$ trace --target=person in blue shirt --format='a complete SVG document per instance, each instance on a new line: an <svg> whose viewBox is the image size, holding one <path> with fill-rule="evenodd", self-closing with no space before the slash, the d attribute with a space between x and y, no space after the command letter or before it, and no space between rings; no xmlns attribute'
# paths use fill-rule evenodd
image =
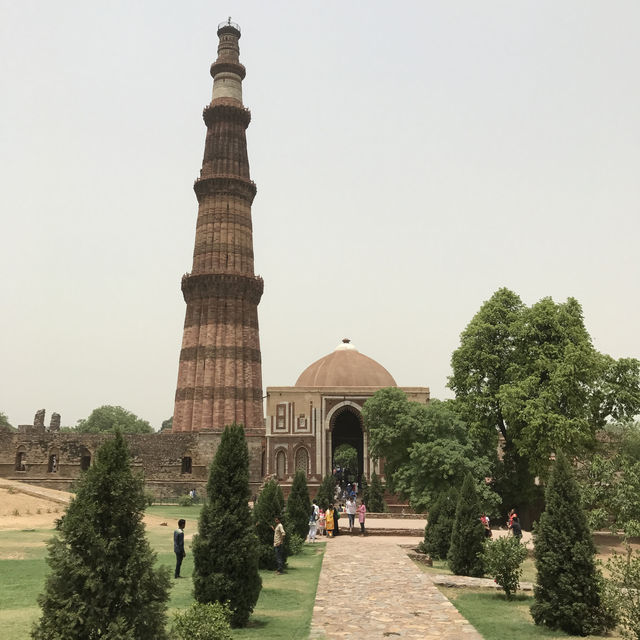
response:
<svg viewBox="0 0 640 640"><path fill-rule="evenodd" d="M184 529L187 522L183 519L178 520L178 527L174 532L174 552L176 556L176 564L174 578L177 579L181 577L180 572L182 561L186 554L184 547Z"/></svg>

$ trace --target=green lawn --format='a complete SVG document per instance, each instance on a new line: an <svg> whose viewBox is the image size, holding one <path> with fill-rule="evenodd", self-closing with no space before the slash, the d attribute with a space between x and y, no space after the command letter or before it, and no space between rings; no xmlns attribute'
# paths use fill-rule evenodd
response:
<svg viewBox="0 0 640 640"><path fill-rule="evenodd" d="M519 595L510 602L500 593L466 589L458 589L442 588L441 590L452 602L460 612L482 635L485 640L502 640L513 638L520 640L536 640L548 638L563 638L567 640L571 639L584 638L580 636L570 636L562 632L550 630L534 624L529 612L529 608L533 601L533 597L528 595ZM621 638L617 633L611 633L606 638ZM586 636L592 640L602 640L602 636Z"/></svg>
<svg viewBox="0 0 640 640"><path fill-rule="evenodd" d="M278 576L269 571L262 571L263 587L253 615L247 628L234 631L234 638L286 640L306 639L309 631L318 578L320 572L325 543L305 546L302 553L289 559L289 566L286 575ZM4 531L0 535L2 541L0 565L0 625L2 636L16 640L28 640L32 624L40 616L36 598L42 590L47 569L45 544L54 534L53 530ZM148 512L167 521L167 527L155 526L149 527L147 533L150 543L158 555L158 562L170 568L172 576L175 563L173 548L173 531L179 518L187 519L187 555L182 566L183 579L173 581L169 604L169 615L193 603L192 584L193 560L190 552L190 536L197 531L197 522L200 506L183 507L168 505L150 507Z"/></svg>

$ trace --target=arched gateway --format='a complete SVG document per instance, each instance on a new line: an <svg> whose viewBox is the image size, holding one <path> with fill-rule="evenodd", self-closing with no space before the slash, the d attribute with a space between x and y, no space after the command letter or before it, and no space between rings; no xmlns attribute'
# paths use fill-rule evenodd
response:
<svg viewBox="0 0 640 640"><path fill-rule="evenodd" d="M354 447L358 454L359 472L369 477L375 468L368 449L368 435L362 421L362 406L379 389L398 386L390 373L376 361L360 353L346 338L333 352L313 363L304 370L293 387L267 387L265 474L272 474L278 471L278 457L283 451L287 457L287 471L281 481L285 485L292 481L297 466L296 457L302 446L309 453L307 480L312 493L325 475L332 473L334 451L343 443ZM410 400L425 403L429 401L429 389L425 387L401 387Z"/></svg>

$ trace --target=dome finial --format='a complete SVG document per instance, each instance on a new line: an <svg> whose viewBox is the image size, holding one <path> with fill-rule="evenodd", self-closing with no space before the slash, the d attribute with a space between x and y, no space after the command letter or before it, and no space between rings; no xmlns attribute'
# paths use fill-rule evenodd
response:
<svg viewBox="0 0 640 640"><path fill-rule="evenodd" d="M351 342L352 341L348 338L343 338L342 340L342 344L343 343L347 344Z"/></svg>

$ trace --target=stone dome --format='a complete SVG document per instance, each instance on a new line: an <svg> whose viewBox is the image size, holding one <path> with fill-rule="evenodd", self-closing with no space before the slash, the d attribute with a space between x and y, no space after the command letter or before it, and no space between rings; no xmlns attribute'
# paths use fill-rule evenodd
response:
<svg viewBox="0 0 640 640"><path fill-rule="evenodd" d="M297 387L397 387L396 382L389 372L382 366L372 359L362 354L351 344L349 339L344 339L340 345L330 354L318 360L305 369L299 377L295 385Z"/></svg>

